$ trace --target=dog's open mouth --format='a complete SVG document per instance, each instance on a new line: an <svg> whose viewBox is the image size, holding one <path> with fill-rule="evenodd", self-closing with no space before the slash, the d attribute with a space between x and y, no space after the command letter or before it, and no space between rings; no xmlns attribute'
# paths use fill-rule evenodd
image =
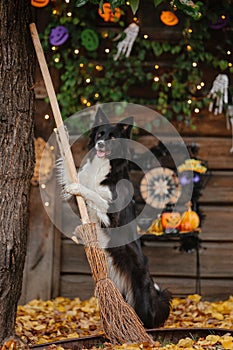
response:
<svg viewBox="0 0 233 350"><path fill-rule="evenodd" d="M103 158L108 156L109 154L110 156L110 152L106 151L97 150L97 155L99 158Z"/></svg>

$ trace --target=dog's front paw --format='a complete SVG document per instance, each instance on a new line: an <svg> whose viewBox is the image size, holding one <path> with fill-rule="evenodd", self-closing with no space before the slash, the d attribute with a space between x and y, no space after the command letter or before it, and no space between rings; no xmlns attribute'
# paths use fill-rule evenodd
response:
<svg viewBox="0 0 233 350"><path fill-rule="evenodd" d="M80 195L81 190L80 189L80 185L77 183L73 183L66 185L64 188L64 192L69 193L71 195Z"/></svg>

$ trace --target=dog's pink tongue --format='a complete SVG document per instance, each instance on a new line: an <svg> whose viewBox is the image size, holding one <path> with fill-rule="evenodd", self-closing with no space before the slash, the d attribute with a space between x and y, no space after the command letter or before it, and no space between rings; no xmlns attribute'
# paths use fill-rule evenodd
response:
<svg viewBox="0 0 233 350"><path fill-rule="evenodd" d="M100 159L101 158L105 157L106 153L107 152L99 151L100 150L97 151L97 155Z"/></svg>

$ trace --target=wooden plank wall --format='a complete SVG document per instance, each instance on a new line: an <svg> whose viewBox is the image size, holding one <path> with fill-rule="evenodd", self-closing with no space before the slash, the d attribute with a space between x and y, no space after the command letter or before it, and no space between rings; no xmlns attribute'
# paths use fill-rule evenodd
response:
<svg viewBox="0 0 233 350"><path fill-rule="evenodd" d="M201 240L200 257L201 291L202 297L210 300L226 298L233 293L233 232L232 228L233 220L233 155L230 151L232 139L231 141L230 131L226 129L224 116L214 116L207 113L205 118L195 131L181 130L186 143L195 142L199 147L199 156L208 162L211 175L200 199L201 208L205 215L202 231L200 235ZM145 241L143 249L149 260L150 271L155 281L165 288L169 288L175 296L185 296L196 292L196 251L187 253L179 250L179 241ZM63 239L61 250L61 265L60 294L65 296L87 298L93 294L93 284L90 274L90 270L85 257L82 246L77 246L67 239ZM153 146L155 141L151 136L139 136L137 141L149 148ZM218 124L218 128L214 132L210 125L211 118ZM132 177L137 178L142 175L134 171Z"/></svg>

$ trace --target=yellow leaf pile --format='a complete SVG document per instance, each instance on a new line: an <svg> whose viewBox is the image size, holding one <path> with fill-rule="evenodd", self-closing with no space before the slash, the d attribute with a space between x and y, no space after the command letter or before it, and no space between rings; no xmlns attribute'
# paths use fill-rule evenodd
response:
<svg viewBox="0 0 233 350"><path fill-rule="evenodd" d="M71 300L63 297L59 297L53 300L44 301L38 300L34 300L23 306L18 306L16 322L16 333L25 343L36 344L70 338L76 338L99 334L103 333L102 326L100 319L97 301L94 297L86 301L82 301L78 298Z"/></svg>
<svg viewBox="0 0 233 350"><path fill-rule="evenodd" d="M98 303L94 297L88 300L82 301L78 298L72 300L61 297L48 301L34 300L23 306L18 307L16 323L16 333L25 343L32 344L39 344L48 342L59 341L63 339L78 338L93 335L98 335L103 334L99 313ZM163 328L190 328L194 327L205 328L221 328L233 330L233 296L230 296L228 300L215 302L202 301L200 294L191 295L186 298L173 298L171 313ZM102 345L101 349L133 349L145 349L178 350L182 349L187 350L220 350L224 349L233 350L233 338L229 333L223 336L213 335L209 335L205 338L194 339L190 338L180 339L178 344L166 344L156 341L152 349L149 344L124 344L120 346L113 345L106 343ZM63 350L62 346L51 345L49 350ZM93 346L93 350L98 349ZM12 347L12 350L16 349Z"/></svg>

